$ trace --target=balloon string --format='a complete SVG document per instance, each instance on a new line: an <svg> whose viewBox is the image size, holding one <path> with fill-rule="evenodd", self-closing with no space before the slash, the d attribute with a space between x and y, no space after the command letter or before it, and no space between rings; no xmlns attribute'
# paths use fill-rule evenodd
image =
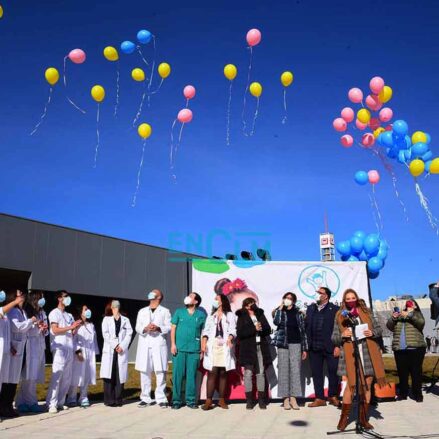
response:
<svg viewBox="0 0 439 439"><path fill-rule="evenodd" d="M132 125L134 128L136 124L141 115L144 101L145 99L146 94L145 83L144 84L144 89L139 107L136 115L133 121Z"/></svg>
<svg viewBox="0 0 439 439"><path fill-rule="evenodd" d="M143 62L149 67L149 64L145 58L143 54L140 46L137 46L137 50Z"/></svg>
<svg viewBox="0 0 439 439"><path fill-rule="evenodd" d="M381 233L383 228L382 220L380 211L376 200L375 193L375 188L373 184L372 186L372 193L369 193L369 197L372 209L372 211L375 223L378 233Z"/></svg>
<svg viewBox="0 0 439 439"><path fill-rule="evenodd" d="M379 221L380 227L380 233L382 232L383 228L383 223L381 214L378 203L377 202L375 194L375 186L373 183L372 188L372 194L374 203Z"/></svg>
<svg viewBox="0 0 439 439"><path fill-rule="evenodd" d="M141 160L139 166L137 177L137 183L135 192L133 198L131 207L135 207L136 205L137 196L140 188L141 176L141 172L143 167L144 159L144 155L146 143L146 138L143 142Z"/></svg>
<svg viewBox="0 0 439 439"><path fill-rule="evenodd" d="M149 95L153 95L157 93L158 93L161 88L164 81L164 78L162 78L160 83L157 89L149 93Z"/></svg>
<svg viewBox="0 0 439 439"><path fill-rule="evenodd" d="M257 98L257 103L256 108L253 119L251 132L250 132L249 136L253 136L255 131L256 120L258 116L259 112L260 97Z"/></svg>
<svg viewBox="0 0 439 439"><path fill-rule="evenodd" d="M171 129L171 133L170 152L170 169L173 169L174 165L174 142L173 131L177 121L177 119L175 119L172 125Z"/></svg>
<svg viewBox="0 0 439 439"><path fill-rule="evenodd" d="M432 229L436 231L436 235L438 235L439 237L438 219L434 216L430 209L429 204L428 198L425 197L418 182L415 179L415 186L416 192L419 198L420 203L427 216L429 222Z"/></svg>
<svg viewBox="0 0 439 439"><path fill-rule="evenodd" d="M73 107L85 115L86 111L82 109L76 104L73 102L66 92L66 97L68 101ZM64 59L63 78L64 85L65 89L67 88L66 69L66 62L68 57L66 56Z"/></svg>
<svg viewBox="0 0 439 439"><path fill-rule="evenodd" d="M148 85L148 107L150 107L150 97L151 99L150 90L152 85L153 77L155 69L156 57L156 40L154 34L153 36L153 58L151 70L151 73Z"/></svg>
<svg viewBox="0 0 439 439"><path fill-rule="evenodd" d="M243 101L243 106L241 118L242 120L242 130L245 136L248 136L247 131L247 124L245 119L246 103L246 96L249 89L250 83L251 74L252 66L253 51L251 46L249 47L250 53L249 64L248 69L247 82L244 94Z"/></svg>
<svg viewBox="0 0 439 439"><path fill-rule="evenodd" d="M189 106L189 99L186 99L186 108L190 107Z"/></svg>
<svg viewBox="0 0 439 439"><path fill-rule="evenodd" d="M285 124L287 120L287 108L286 91L286 87L283 92L283 98L284 112L284 116L282 120L282 124Z"/></svg>
<svg viewBox="0 0 439 439"><path fill-rule="evenodd" d="M178 147L180 146L182 135L183 129L185 125L185 123L182 123L179 134L178 142L176 148L175 152L177 153Z"/></svg>
<svg viewBox="0 0 439 439"><path fill-rule="evenodd" d="M116 101L114 111L114 117L117 117L117 113L119 104L120 83L120 66L119 61L117 61L116 80Z"/></svg>
<svg viewBox="0 0 439 439"><path fill-rule="evenodd" d="M52 93L53 93L53 89L54 88L50 87L48 99L46 103L42 114L39 121L34 128L30 134L31 137L34 133L35 134L39 127L42 123L47 114L49 104L51 103Z"/></svg>
<svg viewBox="0 0 439 439"><path fill-rule="evenodd" d="M95 150L94 163L94 167L95 169L97 165L98 149L99 151L100 141L99 122L100 116L100 105L98 102L97 107L96 127L96 137L97 141Z"/></svg>
<svg viewBox="0 0 439 439"><path fill-rule="evenodd" d="M228 98L227 106L226 119L226 145L229 146L230 144L230 119L231 111L232 91L233 81L230 81L229 91Z"/></svg>

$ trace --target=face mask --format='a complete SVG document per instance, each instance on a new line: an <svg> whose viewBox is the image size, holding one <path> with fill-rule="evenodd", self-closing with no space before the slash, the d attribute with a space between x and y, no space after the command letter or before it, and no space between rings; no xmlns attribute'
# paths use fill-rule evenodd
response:
<svg viewBox="0 0 439 439"><path fill-rule="evenodd" d="M88 309L84 312L84 316L86 319L90 319L92 315L92 311L89 309Z"/></svg>
<svg viewBox="0 0 439 439"><path fill-rule="evenodd" d="M184 304L187 306L192 304L192 298L190 296L186 296L184 299Z"/></svg>
<svg viewBox="0 0 439 439"><path fill-rule="evenodd" d="M38 301L38 305L41 309L42 308L44 307L46 302L45 303L45 298L43 297L44 298L40 298Z"/></svg>
<svg viewBox="0 0 439 439"><path fill-rule="evenodd" d="M69 306L71 305L72 300L70 296L68 296L63 298L63 302L64 306L68 307Z"/></svg>
<svg viewBox="0 0 439 439"><path fill-rule="evenodd" d="M293 303L291 299L286 298L286 299L283 300L284 305L287 307L289 307L293 305Z"/></svg>
<svg viewBox="0 0 439 439"><path fill-rule="evenodd" d="M218 309L220 305L219 301L218 300L214 300L213 303L213 308Z"/></svg>
<svg viewBox="0 0 439 439"><path fill-rule="evenodd" d="M251 310L256 311L257 307L255 303L253 304L252 304L250 308Z"/></svg>
<svg viewBox="0 0 439 439"><path fill-rule="evenodd" d="M6 298L6 295L5 291L1 290L3 291L0 291L0 303L4 302Z"/></svg>
<svg viewBox="0 0 439 439"><path fill-rule="evenodd" d="M351 309L357 307L357 302L359 301L355 300L352 300L354 301L348 301L344 303L346 303L346 307L349 309Z"/></svg>
<svg viewBox="0 0 439 439"><path fill-rule="evenodd" d="M148 300L152 300L156 299L156 294L154 292L150 292L148 295Z"/></svg>

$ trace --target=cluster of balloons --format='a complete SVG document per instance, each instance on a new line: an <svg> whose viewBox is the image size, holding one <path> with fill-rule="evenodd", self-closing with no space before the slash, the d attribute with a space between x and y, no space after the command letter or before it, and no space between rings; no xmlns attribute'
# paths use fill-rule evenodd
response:
<svg viewBox="0 0 439 439"><path fill-rule="evenodd" d="M341 257L341 261L347 261L351 262L358 261L363 261L367 262L367 267L369 278L374 279L378 277L380 270L384 267L388 252L388 246L385 240L381 238L378 234L367 234L363 231L358 231L353 234L351 238L347 240L339 242L336 246L337 250Z"/></svg>
<svg viewBox="0 0 439 439"><path fill-rule="evenodd" d="M356 172L354 176L354 180L357 184L362 186L367 184L368 183L372 184L373 185L377 184L380 180L380 175L378 171L376 170L371 170L367 172L361 170Z"/></svg>
<svg viewBox="0 0 439 439"><path fill-rule="evenodd" d="M150 43L154 37L150 31L144 29L137 32L137 41L141 44L146 45ZM125 54L131 54L135 51L138 46L133 42L129 40L126 40L121 43L120 47L121 51Z"/></svg>

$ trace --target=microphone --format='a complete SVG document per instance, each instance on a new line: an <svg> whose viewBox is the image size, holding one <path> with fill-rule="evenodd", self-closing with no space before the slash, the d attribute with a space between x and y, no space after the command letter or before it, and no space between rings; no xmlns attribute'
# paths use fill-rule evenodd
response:
<svg viewBox="0 0 439 439"><path fill-rule="evenodd" d="M398 307L394 307L393 309L394 313L400 313L400 308Z"/></svg>
<svg viewBox="0 0 439 439"><path fill-rule="evenodd" d="M357 324L357 322L354 317L348 310L344 309L345 310L342 310L341 314L344 318L348 320L350 324L350 326L356 326Z"/></svg>

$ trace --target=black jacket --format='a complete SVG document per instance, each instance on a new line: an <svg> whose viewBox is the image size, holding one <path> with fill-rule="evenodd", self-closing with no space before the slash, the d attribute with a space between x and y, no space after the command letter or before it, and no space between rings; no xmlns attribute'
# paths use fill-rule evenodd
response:
<svg viewBox="0 0 439 439"><path fill-rule="evenodd" d="M257 332L254 323L246 310L239 310L236 312L237 318L237 336L239 353L238 355L240 366L254 366L257 374L259 370L257 358L257 345L256 340ZM257 308L255 312L256 317L262 326L262 330L259 334L261 339L260 344L264 366L269 366L272 362L272 358L270 352L270 347L269 342L267 339L271 333L271 328L266 318L262 309Z"/></svg>
<svg viewBox="0 0 439 439"><path fill-rule="evenodd" d="M311 304L307 309L305 322L306 324L306 330L309 350L315 351L322 350L328 353L332 353L335 347L331 339L335 320L335 316L339 308L338 306L330 302L329 302L323 310L319 312L317 304Z"/></svg>
<svg viewBox="0 0 439 439"><path fill-rule="evenodd" d="M287 314L283 308L281 309L276 309L274 312L273 324L278 327L277 328L272 341L272 344L277 347L280 348L288 349L287 322ZM308 351L308 345L307 336L305 328L305 320L301 311L297 311L296 315L297 323L300 332L301 342L301 346L302 352Z"/></svg>

